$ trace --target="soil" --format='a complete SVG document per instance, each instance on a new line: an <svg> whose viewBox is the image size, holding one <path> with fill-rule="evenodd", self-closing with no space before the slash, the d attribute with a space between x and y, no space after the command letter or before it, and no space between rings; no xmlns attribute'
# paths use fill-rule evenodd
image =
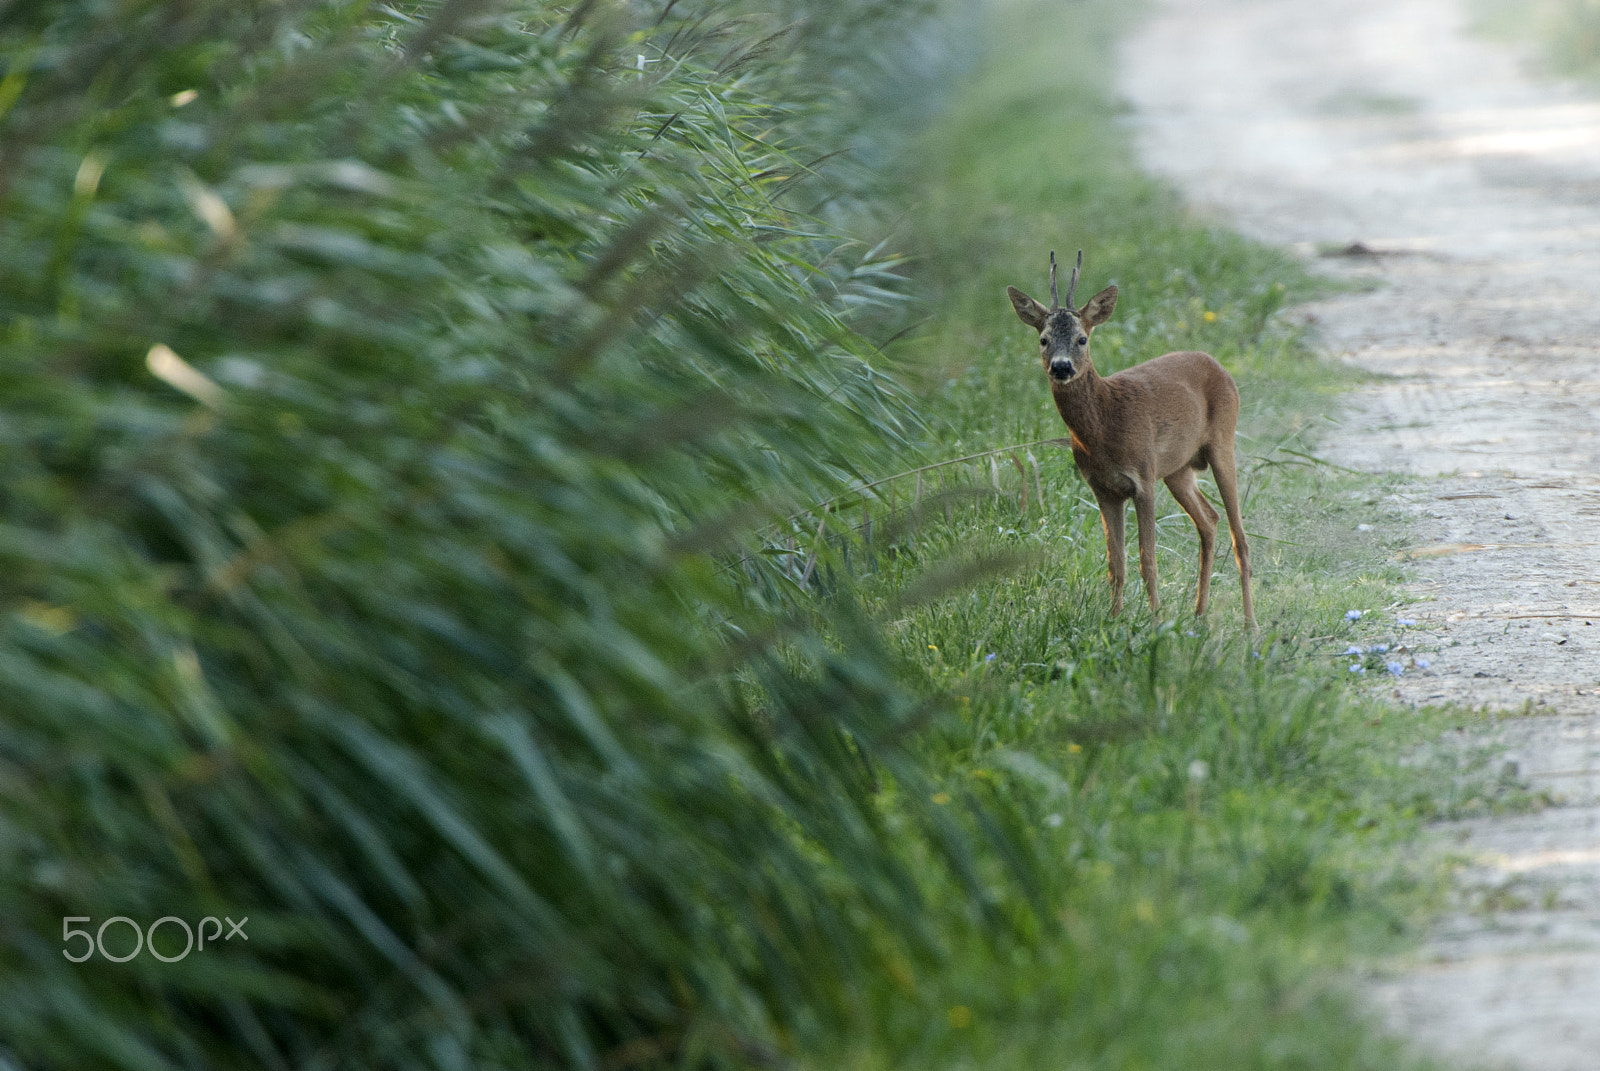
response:
<svg viewBox="0 0 1600 1071"><path fill-rule="evenodd" d="M1527 56L1469 34L1465 7L1449 0L1187 0L1162 5L1123 49L1121 84L1146 166L1173 182L1198 210L1264 241L1292 248L1353 290L1299 309L1332 354L1380 377L1348 396L1320 450L1333 463L1415 477L1390 506L1412 514L1415 603L1387 613L1414 619L1403 640L1428 662L1391 682L1401 704L1454 704L1497 711L1484 737L1502 750L1505 774L1549 795L1556 805L1533 814L1446 824L1436 834L1462 856L1457 905L1418 953L1394 964L1369 987L1370 999L1394 1027L1455 1065L1589 1071L1600 1069L1600 102L1594 92L1534 77ZM1381 538L1377 525L1350 538Z"/></svg>

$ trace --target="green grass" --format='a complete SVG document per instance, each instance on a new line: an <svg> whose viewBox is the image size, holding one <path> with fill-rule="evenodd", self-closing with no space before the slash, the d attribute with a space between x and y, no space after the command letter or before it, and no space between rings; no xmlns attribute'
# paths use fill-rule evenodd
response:
<svg viewBox="0 0 1600 1071"><path fill-rule="evenodd" d="M0 916L0 1068L595 1068L746 1063L784 1036L802 1045L892 949L931 945L918 891L872 795L874 774L908 787L925 775L904 743L919 702L869 641L842 656L787 620L815 601L765 568L727 569L724 551L751 523L895 459L918 424L853 323L884 302L883 265L798 208L852 192L848 165L818 190L810 164L848 146L851 101L838 84L874 78L862 41L920 16L789 2L784 20L742 3L235 4L68 1L7 11L0 29ZM154 921L249 917L247 936L176 960L64 957L64 917ZM919 846L954 855L959 830L932 830ZM759 710L731 678L759 682ZM872 771L855 748L879 735Z"/></svg>
<svg viewBox="0 0 1600 1071"><path fill-rule="evenodd" d="M1593 0L1474 0L1471 6L1474 29L1488 36L1534 46L1542 66L1552 72L1600 82L1600 4Z"/></svg>
<svg viewBox="0 0 1600 1071"><path fill-rule="evenodd" d="M1098 512L1064 449L1038 445L896 481L879 491L906 527L881 543L869 582L909 677L951 706L922 744L946 806L972 824L1037 849L1028 859L975 860L977 897L948 909L975 920L937 972L908 974L877 997L845 1057L854 1065L1139 1068L1390 1068L1417 1066L1350 1002L1340 971L1405 947L1438 890L1439 870L1403 858L1422 820L1512 804L1477 766L1429 748L1449 715L1385 706L1379 681L1391 659L1415 673L1394 620L1404 614L1394 551L1408 540L1389 479L1352 474L1315 460L1317 438L1352 375L1318 358L1300 332L1275 312L1318 289L1293 260L1190 217L1170 192L1138 171L1108 88L1114 39L1131 17L1112 4L995 6L988 57L912 153L906 181L919 207L910 215L932 321L902 354L919 374L936 456L955 457L1065 434L1033 354L1033 335L1013 317L1003 286L1044 293L1047 253L1086 250L1081 296L1117 282L1119 309L1095 337L1093 356L1103 374L1179 347L1209 350L1235 375L1243 400L1239 454L1261 636L1244 633L1234 564L1220 546L1209 622L1190 617L1198 550L1191 523L1161 491L1162 618L1151 620L1132 567L1125 616L1111 620ZM1043 910L996 936L980 921L1009 907L1004 875L1022 873ZM986 579L940 595L953 558ZM1383 643L1392 652L1343 658L1346 646ZM907 589L936 593L908 607Z"/></svg>

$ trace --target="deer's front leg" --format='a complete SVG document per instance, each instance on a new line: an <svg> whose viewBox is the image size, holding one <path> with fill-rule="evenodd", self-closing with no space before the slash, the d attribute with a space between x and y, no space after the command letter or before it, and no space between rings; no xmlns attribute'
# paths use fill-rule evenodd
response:
<svg viewBox="0 0 1600 1071"><path fill-rule="evenodd" d="M1156 521L1154 481L1143 480L1134 498L1140 561L1140 572L1145 585L1153 618L1159 615L1159 605L1156 551Z"/></svg>
<svg viewBox="0 0 1600 1071"><path fill-rule="evenodd" d="M1125 504L1123 499L1114 499L1096 492L1096 498L1101 512L1107 547L1108 571L1112 595L1112 617L1121 613L1126 572L1125 525Z"/></svg>

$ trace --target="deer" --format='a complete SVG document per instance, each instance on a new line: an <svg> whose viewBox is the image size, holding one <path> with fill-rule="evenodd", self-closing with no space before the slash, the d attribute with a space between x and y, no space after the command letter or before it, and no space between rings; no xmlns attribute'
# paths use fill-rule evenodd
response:
<svg viewBox="0 0 1600 1071"><path fill-rule="evenodd" d="M1113 618L1121 613L1126 574L1125 503L1132 498L1136 514L1140 569L1153 618L1160 615L1156 555L1156 483L1162 481L1198 530L1200 566L1195 614L1203 617L1208 606L1218 515L1199 488L1195 475L1209 466L1225 507L1241 584L1244 618L1254 632L1250 555L1238 497L1235 460L1235 434L1240 402L1234 379L1212 355L1197 351L1170 352L1102 378L1089 356L1092 331L1111 317L1119 291L1111 284L1076 309L1072 304L1084 257L1080 249L1064 307L1057 298L1055 253L1050 254L1051 305L1047 307L1012 286L1006 290L1018 318L1038 332L1039 354L1057 410L1068 428L1074 461L1098 503L1106 540Z"/></svg>

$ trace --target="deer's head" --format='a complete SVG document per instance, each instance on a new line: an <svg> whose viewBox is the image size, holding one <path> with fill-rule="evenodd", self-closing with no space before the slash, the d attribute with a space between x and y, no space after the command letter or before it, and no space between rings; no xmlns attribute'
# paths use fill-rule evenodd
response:
<svg viewBox="0 0 1600 1071"><path fill-rule="evenodd" d="M1038 331L1042 365L1053 383L1065 384L1083 375L1093 368L1089 353L1090 335L1093 329L1110 318L1116 302L1117 288L1112 284L1094 296L1082 308L1074 309L1072 302L1082 263L1081 249L1071 276L1065 305L1061 304L1057 296L1055 258L1052 250L1050 276L1052 303L1048 308L1014 287L1007 287L1007 293L1018 316L1024 323Z"/></svg>

